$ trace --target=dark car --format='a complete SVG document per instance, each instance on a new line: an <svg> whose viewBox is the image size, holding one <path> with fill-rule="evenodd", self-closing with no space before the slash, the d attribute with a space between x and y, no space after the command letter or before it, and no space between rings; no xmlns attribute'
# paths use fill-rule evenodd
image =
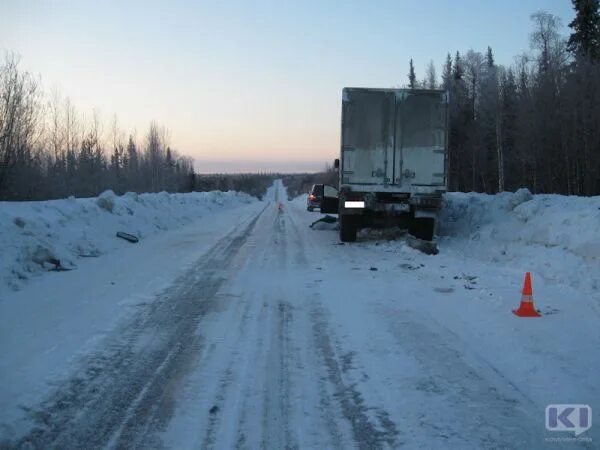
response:
<svg viewBox="0 0 600 450"><path fill-rule="evenodd" d="M321 202L323 198L324 184L314 184L309 192L307 200L307 210L312 212L316 208L321 208Z"/></svg>

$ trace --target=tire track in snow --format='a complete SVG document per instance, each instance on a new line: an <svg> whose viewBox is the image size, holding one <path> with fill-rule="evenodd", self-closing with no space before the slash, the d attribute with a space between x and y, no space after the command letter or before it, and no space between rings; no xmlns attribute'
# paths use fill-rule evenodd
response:
<svg viewBox="0 0 600 450"><path fill-rule="evenodd" d="M316 350L324 363L323 369L329 382L334 388L334 399L339 403L340 411L334 409L325 386L320 387L323 418L327 425L335 446L341 442L341 431L333 418L333 410L337 414L341 413L350 424L354 442L357 447L363 449L374 449L388 447L397 447L400 443L399 438L400 434L395 424L391 419L388 412L380 408L376 408L366 405L363 396L356 388L354 384L346 382L344 374L347 363L339 350L339 345L334 346L335 334L326 321L327 313L323 307L317 283L314 283L314 291L310 301L311 308L310 317L312 324L312 336ZM309 265L304 244L304 240L297 226L292 214L289 214L291 227L293 231L297 251L295 257L296 263L305 267ZM375 423L369 416L368 412L375 412L376 419ZM319 249L313 248L311 253L319 255ZM309 240L310 246L314 247L313 243Z"/></svg>
<svg viewBox="0 0 600 450"><path fill-rule="evenodd" d="M237 415L239 419L239 428L243 430L244 420L243 414L247 395L239 395L239 391L247 391L245 383L248 379L249 366L252 361L252 357L256 358L263 348L263 338L260 334L257 341L252 341L256 344L253 351L240 351L240 349L247 350L244 344L248 337L255 335L259 325L265 322L266 311L264 305L246 300L241 320L235 324L236 334L232 341L235 349L231 354L222 373L219 377L217 388L212 401L209 405L212 412L209 417L206 432L203 441L202 448L214 448L218 442L218 433L221 426L223 426L222 418L226 415L230 416ZM230 406L236 398L242 399L239 405L239 410L232 410ZM239 431L236 443L244 440L243 436L239 436ZM251 332L247 331L253 320L253 326ZM231 392L235 389L238 395ZM255 311L257 304L259 311ZM230 435L236 431L230 431Z"/></svg>
<svg viewBox="0 0 600 450"><path fill-rule="evenodd" d="M350 427L343 427L347 433L342 433L338 423L346 421L337 398L333 397L322 360L315 348L315 341L311 334L312 323L305 289L299 290L297 272L309 269L302 238L286 209L265 216L254 240L258 251L249 255L245 273L240 273L240 287L253 279L252 290L245 291L244 301L252 306L247 325L234 320L228 324L234 329L242 331L218 353L231 352L225 365L214 364L200 369L198 380L202 379L201 373L221 373L206 408L214 405L216 413L209 416L203 427L205 432L201 441L201 448L301 448L300 439L315 446L319 440L326 440L328 448L344 448L344 442L351 443ZM316 393L305 407L312 415L306 420L302 411L304 388ZM326 432L316 441L306 435L317 430Z"/></svg>
<svg viewBox="0 0 600 450"><path fill-rule="evenodd" d="M131 322L115 333L116 337L106 343L106 349L82 359L80 372L63 385L37 409L28 412L37 424L33 430L13 445L18 448L100 448L110 444L116 448L157 447L160 443L154 440L149 430L165 425L173 410L171 394L178 382L187 372L193 359L199 355L203 344L195 334L198 321L212 309L214 297L223 283L230 262L243 245L265 209L263 209L243 228L238 227L217 242L202 258L197 265L178 279Z"/></svg>
<svg viewBox="0 0 600 450"><path fill-rule="evenodd" d="M460 349L466 347L464 344L454 345L458 337L437 323L435 329L411 310L402 310L401 315L402 319L389 324L392 334L396 339L401 350L413 356L422 368L422 372L428 374L416 386L417 390L448 397L454 414L469 413L470 419L463 424L460 430L443 426L427 413L422 415L420 422L421 426L429 428L432 435L447 439L459 440L467 447L492 448L532 448L536 446L535 436L527 430L535 430L538 424L530 419L544 409L537 408L529 398L508 379L487 361L472 356L467 358Z"/></svg>
<svg viewBox="0 0 600 450"><path fill-rule="evenodd" d="M293 306L282 300L284 293L273 289L278 283L263 286L266 291L260 289L247 292L244 299L246 310L241 321L229 324L238 331L227 347L221 350L231 352L222 370L212 402L215 413L209 416L201 448L235 447L244 449L255 444L263 448L298 448L290 426L290 409L289 400L292 389L290 374L291 345L290 326L293 320ZM255 248L262 250L250 254L250 259L245 263L249 271L243 275L251 277L255 268L264 275L287 267L287 236L284 217L277 210L272 217L268 214L263 221L266 227L259 235ZM260 427L260 438L248 427L248 418ZM260 415L260 419L248 415ZM260 287L261 283L257 282L255 287Z"/></svg>
<svg viewBox="0 0 600 450"><path fill-rule="evenodd" d="M315 359L314 363L318 371L310 374L312 379L316 381L316 387L319 399L319 412L322 425L325 425L327 434L329 439L326 445L320 441L319 445L329 448L337 448L341 449L347 447L350 442L344 434L338 422L345 420L341 409L338 405L338 399L331 396L331 390L327 384L328 379L326 375L327 369L323 366L314 334L314 305L321 305L317 282L312 282L305 285L305 294L313 293L304 297L303 302L307 324L307 337L310 347L310 360ZM294 258L294 263L296 270L311 270L305 246L305 240L300 232L290 204L288 206L284 211L284 215L289 224L287 228L289 237L287 241L292 247Z"/></svg>
<svg viewBox="0 0 600 450"><path fill-rule="evenodd" d="M312 314L314 338L319 352L324 361L328 378L335 390L335 396L340 404L343 414L351 424L354 440L358 447L362 449L373 449L384 448L385 446L396 447L400 445L399 438L400 434L395 424L390 418L389 414L384 410L366 405L363 396L356 388L354 384L349 384L344 381L344 363L343 358L339 357L332 342L332 332L325 320L326 312L318 305L314 303ZM377 418L377 423L372 422L367 411L374 411Z"/></svg>
<svg viewBox="0 0 600 450"><path fill-rule="evenodd" d="M277 306L276 323L276 334L272 335L272 339L266 371L269 378L269 389L264 390L263 428L261 445L263 449L276 448L295 449L299 447L290 429L290 396L292 391L289 362L291 358L290 351L291 344L290 329L293 318L293 307L285 302L279 302Z"/></svg>

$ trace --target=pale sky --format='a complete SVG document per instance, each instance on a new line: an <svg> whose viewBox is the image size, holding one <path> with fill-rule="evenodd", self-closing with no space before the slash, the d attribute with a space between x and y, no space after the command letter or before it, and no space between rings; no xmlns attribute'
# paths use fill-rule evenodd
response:
<svg viewBox="0 0 600 450"><path fill-rule="evenodd" d="M82 112L89 115L95 107L106 121L116 113L121 127L142 136L152 119L169 128L173 148L196 159L196 169L201 172L249 170L317 170L336 157L339 145L341 91L344 86L392 87L406 84L409 58L414 58L418 80L423 78L426 64L433 58L439 73L447 52L474 50L484 52L490 44L500 64L511 64L515 55L527 50L531 27L528 15L542 8L562 18L565 35L573 13L570 0L459 0L334 2L330 1L173 1L165 2L0 0L0 48L21 54L21 67L41 76L46 91L57 88Z"/></svg>

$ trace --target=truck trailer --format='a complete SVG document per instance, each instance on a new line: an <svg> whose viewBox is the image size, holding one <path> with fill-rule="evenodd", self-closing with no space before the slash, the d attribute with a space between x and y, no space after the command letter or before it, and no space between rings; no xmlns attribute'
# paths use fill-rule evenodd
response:
<svg viewBox="0 0 600 450"><path fill-rule="evenodd" d="M422 240L431 241L435 234L437 216L448 181L447 172L448 111L449 95L443 90L355 88L344 88L342 93L341 145L339 158L333 163L339 172L339 189L333 186L325 186L321 209L325 213L338 213L340 225L340 239L344 242L355 241L359 228L399 226L408 229L409 233Z"/></svg>

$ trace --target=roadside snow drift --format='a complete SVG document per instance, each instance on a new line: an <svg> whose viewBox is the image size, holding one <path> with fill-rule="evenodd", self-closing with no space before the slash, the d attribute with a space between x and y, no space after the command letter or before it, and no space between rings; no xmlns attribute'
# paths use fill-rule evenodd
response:
<svg viewBox="0 0 600 450"><path fill-rule="evenodd" d="M134 245L116 237L116 232L125 232L136 236L141 240L161 231L180 227L208 214L211 210L229 208L257 200L245 194L236 192L198 192L182 194L171 194L164 192L153 194L142 194L128 193L118 197L111 191L106 191L98 197L81 199L71 197L67 199L36 202L0 202L0 293L5 289L16 290L25 281L37 273L55 269L59 260L61 269L75 269L83 257L97 257L114 249L129 245Z"/></svg>
<svg viewBox="0 0 600 450"><path fill-rule="evenodd" d="M526 188L516 192L491 195L472 193L447 193L439 222L440 247L459 252L466 256L508 265L515 265L537 273L549 281L564 283L596 294L600 287L600 197L584 197L553 195L532 195Z"/></svg>

